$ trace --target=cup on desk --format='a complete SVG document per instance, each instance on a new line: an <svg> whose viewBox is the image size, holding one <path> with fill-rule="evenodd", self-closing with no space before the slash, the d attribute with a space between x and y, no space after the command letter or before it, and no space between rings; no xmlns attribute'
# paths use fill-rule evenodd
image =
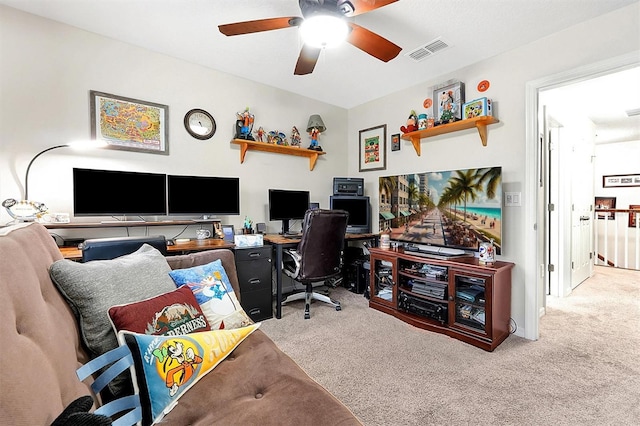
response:
<svg viewBox="0 0 640 426"><path fill-rule="evenodd" d="M199 240L203 240L211 237L211 233L209 230L205 229L197 229L196 232L196 238Z"/></svg>

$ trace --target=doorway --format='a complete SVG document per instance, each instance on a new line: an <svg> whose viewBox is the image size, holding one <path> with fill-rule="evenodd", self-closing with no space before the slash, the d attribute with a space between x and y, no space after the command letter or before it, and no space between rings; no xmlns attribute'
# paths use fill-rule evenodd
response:
<svg viewBox="0 0 640 426"><path fill-rule="evenodd" d="M526 147L527 157L525 185L527 189L527 199L535 209L528 209L525 219L525 227L532 230L530 245L532 251L525 264L525 292L535 303L527 303L524 308L527 327L524 337L534 340L539 339L539 321L545 310L547 293L551 290L551 283L556 282L558 292L568 284L568 294L571 290L573 275L572 264L580 263L575 280L580 279L580 274L591 273L593 260L583 263L585 254L592 256L591 239L592 221L580 220L586 216L592 217L593 193L593 176L592 151L578 143L584 137L574 131L566 132L568 126L561 120L553 121L543 109L542 93L558 89L638 66L638 54L633 53L528 83L526 90L526 124L527 136ZM556 155L560 160L563 149L569 149L563 156L569 161L557 160L559 173L552 173L550 165ZM550 206L550 185L557 185L557 205ZM560 262L551 266L550 257L555 251ZM589 191L582 181L590 172ZM574 161L580 166L574 170ZM549 213L557 211L555 218ZM558 274L551 281L552 274ZM572 143L562 143L565 139ZM571 242L575 239L575 248ZM554 237L550 239L550 231ZM589 241L584 241L588 235ZM574 173L579 177L573 178Z"/></svg>

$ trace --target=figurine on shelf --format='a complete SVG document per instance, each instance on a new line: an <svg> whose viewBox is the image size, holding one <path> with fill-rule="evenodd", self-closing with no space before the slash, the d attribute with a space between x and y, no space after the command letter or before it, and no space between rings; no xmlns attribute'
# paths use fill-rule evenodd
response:
<svg viewBox="0 0 640 426"><path fill-rule="evenodd" d="M455 113L457 109L457 105L454 99L452 91L443 91L440 96L440 111L442 111L440 118L441 123L453 122L455 117Z"/></svg>
<svg viewBox="0 0 640 426"><path fill-rule="evenodd" d="M299 147L301 143L301 136L296 126L293 126L291 134L291 146Z"/></svg>
<svg viewBox="0 0 640 426"><path fill-rule="evenodd" d="M321 117L317 113L310 116L306 129L310 136L311 140L310 146L307 148L311 150L323 151L322 147L318 143L319 134L325 131L326 127Z"/></svg>
<svg viewBox="0 0 640 426"><path fill-rule="evenodd" d="M269 132L267 137L268 143L279 145L287 145L286 136L284 133L277 130Z"/></svg>
<svg viewBox="0 0 640 426"><path fill-rule="evenodd" d="M260 142L265 142L265 132L262 126L261 126L254 132L256 136L256 140Z"/></svg>
<svg viewBox="0 0 640 426"><path fill-rule="evenodd" d="M410 114L407 120L406 126L401 126L400 130L404 133L409 133L418 130L417 120L418 122L417 113L413 110L411 110Z"/></svg>
<svg viewBox="0 0 640 426"><path fill-rule="evenodd" d="M241 113L237 113L236 130L236 138L239 139L254 140L252 133L252 130L255 116L249 112L249 107L246 107L245 111Z"/></svg>
<svg viewBox="0 0 640 426"><path fill-rule="evenodd" d="M243 234L253 234L252 222L250 218L247 215L244 220L243 227Z"/></svg>

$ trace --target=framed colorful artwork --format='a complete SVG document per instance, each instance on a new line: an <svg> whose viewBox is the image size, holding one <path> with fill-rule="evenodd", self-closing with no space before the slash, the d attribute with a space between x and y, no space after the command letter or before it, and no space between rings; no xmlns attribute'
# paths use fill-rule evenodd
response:
<svg viewBox="0 0 640 426"><path fill-rule="evenodd" d="M359 131L359 171L363 171L386 170L386 124L362 130Z"/></svg>
<svg viewBox="0 0 640 426"><path fill-rule="evenodd" d="M168 130L168 106L159 104L90 90L91 139L101 140L108 144L106 148L169 155Z"/></svg>
<svg viewBox="0 0 640 426"><path fill-rule="evenodd" d="M391 151L397 151L401 150L401 142L400 135L399 133L397 134L393 134L391 137Z"/></svg>
<svg viewBox="0 0 640 426"><path fill-rule="evenodd" d="M462 106L465 102L464 89L464 83L460 82L456 82L434 90L433 97L433 113L437 122L445 122L462 119Z"/></svg>

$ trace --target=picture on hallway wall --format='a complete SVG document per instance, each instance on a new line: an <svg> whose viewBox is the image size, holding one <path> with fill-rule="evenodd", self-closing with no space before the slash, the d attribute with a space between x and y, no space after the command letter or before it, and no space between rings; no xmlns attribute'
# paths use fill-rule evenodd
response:
<svg viewBox="0 0 640 426"><path fill-rule="evenodd" d="M359 131L359 172L363 171L386 170L386 124L362 130Z"/></svg>
<svg viewBox="0 0 640 426"><path fill-rule="evenodd" d="M616 197L595 197L595 211L599 210L616 209ZM615 212L609 212L607 213L599 213L597 217L598 219L602 219L615 220Z"/></svg>
<svg viewBox="0 0 640 426"><path fill-rule="evenodd" d="M168 155L168 107L169 106L90 90L91 139L101 140L108 144L106 148Z"/></svg>
<svg viewBox="0 0 640 426"><path fill-rule="evenodd" d="M457 248L469 251L477 251L480 243L493 241L497 255L502 253L502 167L491 167L447 171L427 172L379 177L379 231L390 233L392 241Z"/></svg>
<svg viewBox="0 0 640 426"><path fill-rule="evenodd" d="M640 217L640 204L631 204L633 205L629 205L629 209L632 210L637 210L637 212L629 212L628 226L632 228L636 228L636 225L639 221L636 220L637 217Z"/></svg>

